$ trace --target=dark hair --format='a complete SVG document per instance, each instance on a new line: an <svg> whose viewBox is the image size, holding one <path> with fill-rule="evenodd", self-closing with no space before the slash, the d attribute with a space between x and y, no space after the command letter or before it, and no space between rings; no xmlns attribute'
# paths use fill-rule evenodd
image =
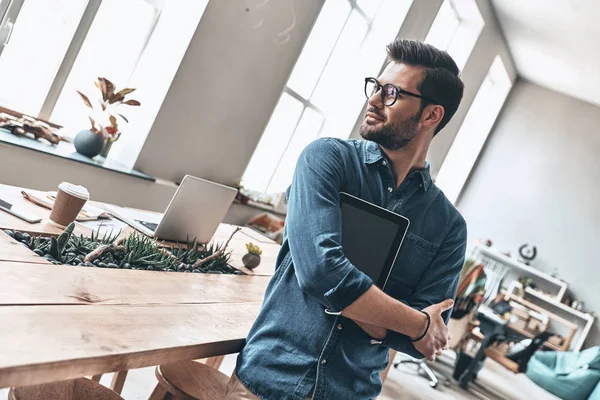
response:
<svg viewBox="0 0 600 400"><path fill-rule="evenodd" d="M416 86L423 96L435 100L435 103L444 107L444 116L435 131L434 136L448 123L457 110L463 95L464 85L459 76L459 68L448 53L440 50L431 45L413 40L397 39L387 46L388 57L393 61L424 68L424 75L422 81ZM421 113L426 106L431 103L426 100L421 100Z"/></svg>

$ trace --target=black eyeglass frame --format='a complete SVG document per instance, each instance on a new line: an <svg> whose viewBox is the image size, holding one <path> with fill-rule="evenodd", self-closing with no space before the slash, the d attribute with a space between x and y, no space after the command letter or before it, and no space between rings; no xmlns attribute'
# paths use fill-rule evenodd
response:
<svg viewBox="0 0 600 400"><path fill-rule="evenodd" d="M421 99L433 104L438 104L437 102L427 97L401 89L401 88L390 83L383 85L375 78L371 77L365 77L365 86L364 90L365 94L368 100L373 94L372 92L370 96L367 92L367 88L370 83L375 83L377 89L374 93L380 92L381 99L383 106L392 106L397 100L399 95L402 94ZM392 87L396 90L394 101L390 104L385 104L385 93L387 87Z"/></svg>

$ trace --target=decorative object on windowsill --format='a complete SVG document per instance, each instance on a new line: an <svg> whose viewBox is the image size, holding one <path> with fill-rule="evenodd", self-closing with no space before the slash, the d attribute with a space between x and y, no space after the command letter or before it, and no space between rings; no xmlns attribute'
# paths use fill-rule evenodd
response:
<svg viewBox="0 0 600 400"><path fill-rule="evenodd" d="M262 251L258 246L253 244L249 242L246 246L248 253L242 257L242 261L245 267L251 270L255 268L260 264Z"/></svg>
<svg viewBox="0 0 600 400"><path fill-rule="evenodd" d="M75 147L78 152L91 158L99 154L105 157L107 157L113 143L118 140L121 134L117 120L117 116L126 122L129 122L127 118L117 111L121 105L137 106L141 105L139 101L131 99L126 100L126 96L136 90L132 88L126 88L116 92L114 84L106 78L100 77L95 81L95 85L99 90L102 96L98 100L99 106L94 107L89 98L81 92L77 91L86 106L91 109L89 117L92 129L79 131L75 139Z"/></svg>
<svg viewBox="0 0 600 400"><path fill-rule="evenodd" d="M228 248L230 240L240 229L235 230L224 245L212 243L205 245L192 241L171 249L161 247L157 241L136 232L126 237L119 238L121 231L100 236L98 232L93 232L91 238L73 235L73 231L75 224L71 223L58 237L35 237L21 231L3 230L9 236L41 257L54 264L63 264L86 267L90 267L192 273L225 274L244 275L242 272L230 266L228 262L231 256L231 252Z"/></svg>
<svg viewBox="0 0 600 400"><path fill-rule="evenodd" d="M527 265L531 265L531 263L535 258L537 255L537 250L536 246L535 246L528 243L521 245L519 248L519 254L520 256L519 261Z"/></svg>
<svg viewBox="0 0 600 400"><path fill-rule="evenodd" d="M35 118L25 115L18 117L0 111L0 127L7 129L16 136L27 137L31 138L32 134L34 140L43 139L56 146L60 141L65 139L53 132L53 127L46 123Z"/></svg>

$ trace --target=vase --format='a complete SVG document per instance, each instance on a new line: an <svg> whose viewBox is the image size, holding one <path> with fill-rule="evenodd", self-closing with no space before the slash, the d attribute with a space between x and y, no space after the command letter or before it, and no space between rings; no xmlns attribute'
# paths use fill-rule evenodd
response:
<svg viewBox="0 0 600 400"><path fill-rule="evenodd" d="M261 258L260 256L254 254L248 253L247 254L243 256L242 261L245 267L251 270L255 268L260 264Z"/></svg>
<svg viewBox="0 0 600 400"><path fill-rule="evenodd" d="M101 153L105 144L103 137L89 130L81 130L76 136L74 140L74 145L77 152L85 156L92 158L96 156Z"/></svg>
<svg viewBox="0 0 600 400"><path fill-rule="evenodd" d="M112 145L114 142L113 140L107 139L104 144L103 148L100 154L101 156L105 158L107 157Z"/></svg>

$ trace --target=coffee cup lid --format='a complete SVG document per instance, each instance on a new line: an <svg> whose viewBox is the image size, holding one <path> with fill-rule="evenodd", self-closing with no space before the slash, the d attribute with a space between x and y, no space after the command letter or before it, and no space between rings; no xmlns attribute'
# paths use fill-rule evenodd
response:
<svg viewBox="0 0 600 400"><path fill-rule="evenodd" d="M59 185L59 189L66 193L84 200L89 200L89 194L88 190L84 187L80 185L76 185L67 182L63 182Z"/></svg>

